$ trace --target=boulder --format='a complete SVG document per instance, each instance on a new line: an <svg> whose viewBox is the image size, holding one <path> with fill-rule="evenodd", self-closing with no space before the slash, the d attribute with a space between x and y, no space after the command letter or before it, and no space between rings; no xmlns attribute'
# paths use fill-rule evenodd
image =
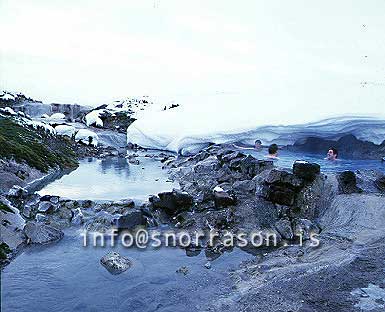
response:
<svg viewBox="0 0 385 312"><path fill-rule="evenodd" d="M100 263L106 268L108 272L114 275L120 274L128 269L132 266L132 261L127 258L120 255L119 253L115 252L109 252L100 259Z"/></svg>
<svg viewBox="0 0 385 312"><path fill-rule="evenodd" d="M77 208L72 210L72 216L71 223L77 225L79 225L83 223L84 217L82 212L80 208Z"/></svg>
<svg viewBox="0 0 385 312"><path fill-rule="evenodd" d="M121 216L118 218L114 220L114 225L119 229L134 229L134 228L142 225L146 225L146 219L145 219L142 211L140 210L131 210L125 215Z"/></svg>
<svg viewBox="0 0 385 312"><path fill-rule="evenodd" d="M218 191L214 192L214 199L215 207L218 209L224 208L230 206L232 206L236 204L236 200L234 196L230 195L228 192L222 191Z"/></svg>
<svg viewBox="0 0 385 312"><path fill-rule="evenodd" d="M383 176L375 180L375 184L378 189L382 192L385 192L385 176Z"/></svg>
<svg viewBox="0 0 385 312"><path fill-rule="evenodd" d="M312 163L305 161L296 161L293 165L293 171L294 175L307 181L314 181L314 180L319 173L320 175L320 165L316 164L317 163Z"/></svg>
<svg viewBox="0 0 385 312"><path fill-rule="evenodd" d="M158 194L158 197L154 196L149 199L152 204L154 208L158 208L163 209L167 213L171 215L178 213L182 211L190 209L193 204L193 197L189 193L181 191L174 188L172 192L163 192Z"/></svg>
<svg viewBox="0 0 385 312"><path fill-rule="evenodd" d="M275 227L278 232L282 237L283 238L288 240L292 240L294 237L293 229L292 228L291 223L289 220L285 219L281 219L275 223Z"/></svg>
<svg viewBox="0 0 385 312"><path fill-rule="evenodd" d="M244 180L240 181L235 181L233 185L232 186L233 190L238 193L254 193L256 188L255 183L253 180Z"/></svg>
<svg viewBox="0 0 385 312"><path fill-rule="evenodd" d="M339 186L338 186L340 194L346 194L359 193L363 192L361 188L357 187L357 181L355 173L351 171L345 171L343 172L338 174L337 177L338 182Z"/></svg>
<svg viewBox="0 0 385 312"><path fill-rule="evenodd" d="M295 226L294 229L294 235L298 237L302 237L303 240L307 240L311 238L311 234L317 234L321 231L320 230L313 222L307 219L299 219L294 221Z"/></svg>
<svg viewBox="0 0 385 312"><path fill-rule="evenodd" d="M61 239L65 235L62 231L46 224L32 221L28 221L25 225L23 231L30 243L41 244L45 244L57 241Z"/></svg>
<svg viewBox="0 0 385 312"><path fill-rule="evenodd" d="M46 213L50 213L54 211L55 210L55 206L49 201L41 201L38 206L38 211L41 212Z"/></svg>

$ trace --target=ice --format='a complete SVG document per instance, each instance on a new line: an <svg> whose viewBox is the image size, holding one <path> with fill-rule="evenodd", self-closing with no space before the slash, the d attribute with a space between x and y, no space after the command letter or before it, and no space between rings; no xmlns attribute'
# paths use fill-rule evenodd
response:
<svg viewBox="0 0 385 312"><path fill-rule="evenodd" d="M55 127L55 128L57 135L60 135L64 136L65 135L71 137L76 134L76 128L72 126L66 125L59 125Z"/></svg>
<svg viewBox="0 0 385 312"><path fill-rule="evenodd" d="M81 129L76 133L75 140L78 142L80 142L84 144L89 145L97 146L98 144L98 135L94 132L87 129ZM91 142L90 143L90 138L92 138Z"/></svg>

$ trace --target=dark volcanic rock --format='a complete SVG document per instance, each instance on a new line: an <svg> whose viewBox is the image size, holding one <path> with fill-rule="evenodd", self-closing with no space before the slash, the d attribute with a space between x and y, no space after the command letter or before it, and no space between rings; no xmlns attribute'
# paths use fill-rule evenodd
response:
<svg viewBox="0 0 385 312"><path fill-rule="evenodd" d="M307 219L300 219L295 221L294 234L295 236L302 237L302 239L306 240L310 239L312 234L318 234L320 231L318 227L311 221Z"/></svg>
<svg viewBox="0 0 385 312"><path fill-rule="evenodd" d="M133 229L138 226L145 225L146 225L146 220L141 210L131 210L126 214L120 217L114 221L115 224L118 229Z"/></svg>
<svg viewBox="0 0 385 312"><path fill-rule="evenodd" d="M310 163L306 161L296 161L293 165L293 173L298 177L308 181L313 181L320 172L320 165L319 165L315 163Z"/></svg>
<svg viewBox="0 0 385 312"><path fill-rule="evenodd" d="M159 208L165 210L168 214L172 215L180 212L186 210L190 209L193 204L193 197L189 194L173 188L173 192L168 192L158 193L158 197L154 196L150 198L150 202L152 203L154 208Z"/></svg>
<svg viewBox="0 0 385 312"><path fill-rule="evenodd" d="M223 208L230 206L235 205L236 201L236 199L228 193L224 191L220 191L222 192L214 192L214 201L216 209Z"/></svg>
<svg viewBox="0 0 385 312"><path fill-rule="evenodd" d="M292 228L290 220L282 219L278 221L277 221L275 225L275 227L278 232L282 237L283 238L288 240L292 240L294 237L293 229Z"/></svg>
<svg viewBox="0 0 385 312"><path fill-rule="evenodd" d="M358 193L363 192L361 191L363 190L358 187L357 186L357 182L355 173L351 171L345 171L337 175L337 177L339 185L339 192L343 194L347 194Z"/></svg>
<svg viewBox="0 0 385 312"><path fill-rule="evenodd" d="M375 182L376 187L382 192L385 192L385 176L378 178Z"/></svg>

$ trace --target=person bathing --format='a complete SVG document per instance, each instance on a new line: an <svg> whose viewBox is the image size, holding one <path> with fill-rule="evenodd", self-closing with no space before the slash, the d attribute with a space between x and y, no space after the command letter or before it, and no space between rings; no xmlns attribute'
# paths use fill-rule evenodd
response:
<svg viewBox="0 0 385 312"><path fill-rule="evenodd" d="M277 144L271 144L268 149L268 155L264 156L267 158L272 159L279 159L278 156L278 149L279 149Z"/></svg>
<svg viewBox="0 0 385 312"><path fill-rule="evenodd" d="M328 151L325 159L331 161L336 161L338 158L338 150L335 148L330 148Z"/></svg>

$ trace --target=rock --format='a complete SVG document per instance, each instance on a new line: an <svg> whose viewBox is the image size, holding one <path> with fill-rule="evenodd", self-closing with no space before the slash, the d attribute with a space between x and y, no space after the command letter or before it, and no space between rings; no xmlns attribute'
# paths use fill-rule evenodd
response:
<svg viewBox="0 0 385 312"><path fill-rule="evenodd" d="M218 159L214 156L211 156L197 163L194 167L194 172L199 173L210 173L218 169L220 166Z"/></svg>
<svg viewBox="0 0 385 312"><path fill-rule="evenodd" d="M35 220L38 222L44 223L48 221L49 220L47 216L41 213L37 213L35 217Z"/></svg>
<svg viewBox="0 0 385 312"><path fill-rule="evenodd" d="M89 220L88 219L85 223L85 228L89 231L105 232L110 229L116 217L104 211L100 211L94 216Z"/></svg>
<svg viewBox="0 0 385 312"><path fill-rule="evenodd" d="M363 190L358 187L357 186L357 182L355 173L351 171L345 171L343 172L338 174L337 176L339 191L342 195L343 194L361 193L362 191Z"/></svg>
<svg viewBox="0 0 385 312"><path fill-rule="evenodd" d="M206 262L208 263L204 263L206 264L204 265L206 269L211 269L211 262Z"/></svg>
<svg viewBox="0 0 385 312"><path fill-rule="evenodd" d="M318 234L320 231L318 227L311 221L307 219L297 219L299 220L295 220L294 235L298 237L302 237L303 240L307 240L311 238L311 234Z"/></svg>
<svg viewBox="0 0 385 312"><path fill-rule="evenodd" d="M20 186L16 185L14 185L8 192L8 196L13 197L22 198L28 195L28 191Z"/></svg>
<svg viewBox="0 0 385 312"><path fill-rule="evenodd" d="M32 221L28 221L25 225L23 230L30 243L41 244L45 244L57 241L61 239L65 235L62 231L51 226L36 222Z"/></svg>
<svg viewBox="0 0 385 312"><path fill-rule="evenodd" d="M320 165L319 165L315 163L310 163L306 161L296 161L293 165L293 171L294 175L307 181L313 181L320 172Z"/></svg>
<svg viewBox="0 0 385 312"><path fill-rule="evenodd" d="M228 193L224 191L219 191L221 192L214 192L214 201L216 209L224 208L230 206L232 206L236 204L236 200L234 196L232 196Z"/></svg>
<svg viewBox="0 0 385 312"><path fill-rule="evenodd" d="M100 263L106 268L108 272L114 275L121 274L132 266L132 262L127 258L120 255L119 253L115 252L109 252L100 259Z"/></svg>
<svg viewBox="0 0 385 312"><path fill-rule="evenodd" d="M150 198L150 202L152 203L154 208L158 208L162 209L166 212L171 215L182 211L190 209L193 204L193 198L189 193L185 192L175 189L171 192L163 192L158 194L158 197L154 196Z"/></svg>
<svg viewBox="0 0 385 312"><path fill-rule="evenodd" d="M378 189L382 192L385 192L385 176L381 177L375 180L375 184Z"/></svg>
<svg viewBox="0 0 385 312"><path fill-rule="evenodd" d="M71 223L77 225L79 225L83 223L84 217L82 212L80 208L77 208L72 210L72 216Z"/></svg>
<svg viewBox="0 0 385 312"><path fill-rule="evenodd" d="M114 226L115 224L118 229L134 229L134 228L139 226L146 225L146 220L141 210L131 210L125 215L121 216L117 219L114 222Z"/></svg>
<svg viewBox="0 0 385 312"><path fill-rule="evenodd" d="M275 223L275 227L278 232L282 237L283 238L288 240L292 240L294 237L293 229L292 228L290 220L282 219Z"/></svg>
<svg viewBox="0 0 385 312"><path fill-rule="evenodd" d="M181 273L179 274L187 275L189 271L188 267L184 266L182 266L176 270L176 273Z"/></svg>
<svg viewBox="0 0 385 312"><path fill-rule="evenodd" d="M286 185L294 189L300 189L303 185L303 180L299 178L293 174L283 170L273 169L268 174L265 179L266 184Z"/></svg>
<svg viewBox="0 0 385 312"><path fill-rule="evenodd" d="M50 213L54 211L55 207L50 201L41 201L38 206L38 210L39 212Z"/></svg>
<svg viewBox="0 0 385 312"><path fill-rule="evenodd" d="M241 181L235 181L232 187L235 192L242 193L254 193L256 188L255 183L253 180L243 180Z"/></svg>
<svg viewBox="0 0 385 312"><path fill-rule="evenodd" d="M295 197L296 193L290 188L285 186L277 185L270 185L268 189L266 198L273 203L281 205L290 206L294 205Z"/></svg>

